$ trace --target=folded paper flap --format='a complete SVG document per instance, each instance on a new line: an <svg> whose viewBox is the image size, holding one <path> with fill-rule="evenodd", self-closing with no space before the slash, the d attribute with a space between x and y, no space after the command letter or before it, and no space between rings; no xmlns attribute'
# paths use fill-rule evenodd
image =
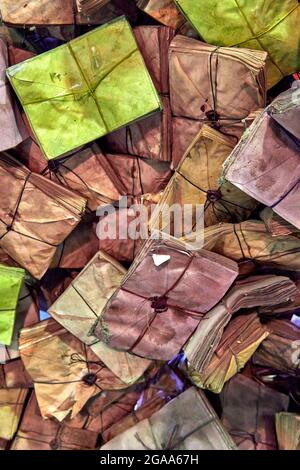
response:
<svg viewBox="0 0 300 470"><path fill-rule="evenodd" d="M265 54L257 51L240 49L222 48L209 45L193 39L182 36L175 36L170 46L169 53L170 83L170 95L172 112L176 116L209 123L213 126L218 127L236 141L241 135L246 125L246 121L250 113L265 106L266 97L265 84ZM232 86L232 78L236 75L243 78Z"/></svg>
<svg viewBox="0 0 300 470"><path fill-rule="evenodd" d="M60 323L76 336L87 344L93 344L99 340L91 334L91 329L97 318L101 316L105 304L117 288L126 272L126 269L103 251L99 251L79 274L70 285L49 309L49 313Z"/></svg>

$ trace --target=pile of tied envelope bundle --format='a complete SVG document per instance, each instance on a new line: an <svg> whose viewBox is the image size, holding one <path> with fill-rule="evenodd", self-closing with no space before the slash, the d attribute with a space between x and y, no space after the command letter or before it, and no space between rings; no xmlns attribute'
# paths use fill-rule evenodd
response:
<svg viewBox="0 0 300 470"><path fill-rule="evenodd" d="M0 0L0 450L188 450L300 450L300 4L298 0L78 0ZM134 237L126 230L133 218L133 205L141 205L149 215L145 237ZM179 235L167 209L174 204L183 209L189 205L194 223L190 226L182 219L183 232ZM115 223L124 236L106 237L98 236Z"/></svg>

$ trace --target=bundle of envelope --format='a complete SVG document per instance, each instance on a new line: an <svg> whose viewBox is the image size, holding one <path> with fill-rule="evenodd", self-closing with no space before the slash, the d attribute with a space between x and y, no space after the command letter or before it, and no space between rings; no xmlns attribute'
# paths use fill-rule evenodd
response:
<svg viewBox="0 0 300 470"><path fill-rule="evenodd" d="M2 133L0 141L0 450L140 450L145 452L174 450L299 449L300 277L299 169L300 143L299 119L300 99L299 75L286 76L300 68L298 22L300 11L299 2L248 2L188 0L0 0L0 124Z"/></svg>
<svg viewBox="0 0 300 470"><path fill-rule="evenodd" d="M236 312L243 309L249 309L260 306L269 307L279 305L284 302L290 304L298 292L295 284L288 278L282 276L267 275L251 276L237 282L224 297L220 303L207 313L187 343L184 347L184 351L190 366L201 373L210 362L223 336L224 329Z"/></svg>
<svg viewBox="0 0 300 470"><path fill-rule="evenodd" d="M197 252L189 252L174 242L158 241L150 240L143 248L135 259L120 286L107 303L94 331L96 336L110 346L120 350L127 351L150 359L169 360L180 351L186 341L202 319L205 313L219 302L238 275L238 269L236 263L226 258L204 250ZM218 278L213 277L217 270ZM143 283L138 282L142 275Z"/></svg>
<svg viewBox="0 0 300 470"><path fill-rule="evenodd" d="M298 202L300 198L299 193L299 141L272 117L267 107L255 120L233 151L224 164L224 177L240 189L265 205L272 208L276 213L298 228L300 228Z"/></svg>

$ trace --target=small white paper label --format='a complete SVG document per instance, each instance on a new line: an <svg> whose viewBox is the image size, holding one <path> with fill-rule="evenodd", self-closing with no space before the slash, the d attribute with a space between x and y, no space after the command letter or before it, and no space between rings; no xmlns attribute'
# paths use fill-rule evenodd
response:
<svg viewBox="0 0 300 470"><path fill-rule="evenodd" d="M170 260L170 255L163 255L153 254L152 256L155 266L157 266L157 267Z"/></svg>

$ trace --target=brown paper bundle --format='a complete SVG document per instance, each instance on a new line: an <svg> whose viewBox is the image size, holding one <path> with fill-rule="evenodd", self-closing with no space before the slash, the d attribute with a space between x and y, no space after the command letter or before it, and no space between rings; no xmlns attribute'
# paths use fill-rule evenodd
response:
<svg viewBox="0 0 300 470"><path fill-rule="evenodd" d="M300 450L300 415L295 413L280 412L276 414L275 420L277 437L278 444L279 450Z"/></svg>
<svg viewBox="0 0 300 470"><path fill-rule="evenodd" d="M5 153L0 155L0 174L3 183L0 190L0 198L3 202L0 211L0 246L23 267L27 269L34 277L41 278L49 266L57 248L78 224L85 207L85 200L76 194L65 188L58 185L39 175L32 173L14 159Z"/></svg>
<svg viewBox="0 0 300 470"><path fill-rule="evenodd" d="M140 252L124 279L121 286L107 303L105 310L95 329L95 335L112 347L148 358L162 360L168 360L178 353L205 313L211 309L224 295L238 274L237 265L227 259L206 251L192 252L185 250L181 245L174 243L149 240ZM214 275L218 270L218 280ZM143 283L139 282L142 277Z"/></svg>
<svg viewBox="0 0 300 470"><path fill-rule="evenodd" d="M222 407L223 411L222 416L222 423L234 440L240 450L276 450L277 448L275 429L275 414L287 409L289 402L288 396L284 395L242 375L238 374L226 384L221 395Z"/></svg>
<svg viewBox="0 0 300 470"><path fill-rule="evenodd" d="M221 339L209 362L205 366L202 371L195 370L192 366L188 365L188 373L193 383L199 387L207 389L215 393L220 393L227 381L241 370L254 353L262 341L267 337L269 333L261 324L256 313L251 313L233 318L225 329Z"/></svg>
<svg viewBox="0 0 300 470"><path fill-rule="evenodd" d="M75 336L91 347L94 352L123 382L131 384L137 380L150 365L149 361L135 356L110 349L91 333L95 321L101 317L103 309L106 303L120 285L125 274L126 270L116 261L101 250L95 256L51 307L48 311L54 319Z"/></svg>
<svg viewBox="0 0 300 470"><path fill-rule="evenodd" d="M169 52L169 64L171 109L174 116L195 120L201 123L210 123L233 139L231 140L235 145L244 131L246 123L245 119L253 112L265 106L266 94L265 85L265 69L266 53L249 49L227 48L213 46L184 36L177 35L172 41Z"/></svg>
<svg viewBox="0 0 300 470"><path fill-rule="evenodd" d="M138 386L139 391L134 403L132 399L135 393L129 392L115 404L114 410L112 406L107 409L107 411L102 413L103 423L107 423L103 428L102 435L104 442L108 442L117 435L136 425L136 424L144 419L149 418L156 412L162 408L166 403L181 393L187 386L187 385L177 373L172 370L169 366L165 365L150 381L146 382L143 390ZM120 408L124 410L124 406L129 401L133 402L130 411L126 415L123 411L123 417L120 416ZM117 413L118 419L114 417L114 413Z"/></svg>
<svg viewBox="0 0 300 470"><path fill-rule="evenodd" d="M72 420L61 423L53 419L49 419L45 420L41 415L37 401L34 393L32 393L16 435L10 449L15 450L95 450L97 446L98 434L97 432L82 428L78 428L72 427Z"/></svg>
<svg viewBox="0 0 300 470"><path fill-rule="evenodd" d="M28 390L14 388L9 390L0 390L0 439L5 439L3 440L9 441L13 438L15 433L16 433L21 416L24 406Z"/></svg>
<svg viewBox="0 0 300 470"><path fill-rule="evenodd" d="M69 414L73 417L77 415L88 400L100 391L111 390L122 390L129 386L124 383L103 364L90 348L68 332L52 319L40 322L37 326L21 330L20 338L20 349L21 357L26 369L33 379L35 391L43 418L55 417L60 422Z"/></svg>
<svg viewBox="0 0 300 470"><path fill-rule="evenodd" d="M2 134L0 145L0 152L14 147L24 140L28 136L25 127L22 122L20 114L11 96L10 91L5 72L8 65L8 52L5 44L0 38L0 100L1 106L0 119L0 123Z"/></svg>
<svg viewBox="0 0 300 470"><path fill-rule="evenodd" d="M170 208L174 204L181 206L183 215L185 206L190 203L194 222L197 222L197 205L203 204L203 210L199 216L203 218L204 211L204 222L205 226L213 225L222 222L237 222L248 218L252 210L257 206L257 202L236 188L230 183L220 181L222 164L233 149L231 141L220 133L206 125L204 125L184 155L173 176L163 193L162 197L154 212L149 225L151 229L155 229L173 235L171 227ZM183 219L184 234L189 232Z"/></svg>
<svg viewBox="0 0 300 470"><path fill-rule="evenodd" d="M213 251L236 261L248 263L250 259L259 266L264 265L291 271L300 271L300 258L298 255L300 252L300 239L294 236L279 236L275 237L271 235L262 221L250 220L237 224L232 224L226 223L220 224L206 228L204 232L204 245L201 244L205 249ZM190 242L194 248L197 234L196 232L186 236L183 239L188 246Z"/></svg>
<svg viewBox="0 0 300 470"><path fill-rule="evenodd" d="M0 352L1 362L7 362L10 360L18 358L20 356L18 343L19 335L19 330L25 326L26 327L31 326L39 322L39 311L34 299L25 284L23 286L20 293L16 314L16 318L15 322L13 335L11 343L8 347L0 344Z"/></svg>
<svg viewBox="0 0 300 470"><path fill-rule="evenodd" d="M160 410L147 419L142 420L141 422L119 435L103 446L100 450L108 451L116 449L123 450L205 450L229 450L235 448L233 441L222 426L213 409L203 393L192 387L172 400Z"/></svg>
<svg viewBox="0 0 300 470"><path fill-rule="evenodd" d="M229 322L233 314L242 309L267 306L269 307L278 305L284 302L291 302L298 292L294 283L288 277L269 275L261 275L259 276L253 276L237 282L225 296L219 304L206 314L194 333L185 346L184 351L191 367L199 372L203 371L207 365L211 360L216 349L221 340L225 327Z"/></svg>
<svg viewBox="0 0 300 470"><path fill-rule="evenodd" d="M299 372L299 368L300 360L299 356L300 346L300 329L292 324L289 320L281 319L275 319L267 323L267 327L270 332L269 336L261 345L255 354L253 360L255 364L263 365L293 376L297 376Z"/></svg>
<svg viewBox="0 0 300 470"><path fill-rule="evenodd" d="M171 145L172 141L171 128L171 114L169 96L168 50L175 33L173 29L161 26L141 26L134 29L135 37L148 69L155 86L160 95L163 106L163 111L156 113L129 126L123 128L106 136L104 140L107 150L111 152L118 153L129 154L157 160L167 161L171 161Z"/></svg>
<svg viewBox="0 0 300 470"><path fill-rule="evenodd" d="M299 186L300 165L299 160L299 142L290 134L286 131L269 116L267 108L253 123L233 151L224 164L224 176L233 184L246 193L272 209L279 215L298 228L300 228L299 218L300 214L298 201L300 197Z"/></svg>

